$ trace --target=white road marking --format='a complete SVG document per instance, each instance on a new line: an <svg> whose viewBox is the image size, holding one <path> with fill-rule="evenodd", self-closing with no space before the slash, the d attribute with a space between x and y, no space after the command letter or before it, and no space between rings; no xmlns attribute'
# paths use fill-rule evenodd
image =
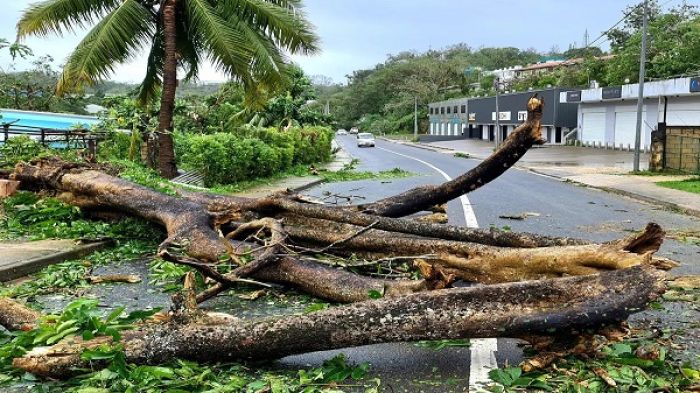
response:
<svg viewBox="0 0 700 393"><path fill-rule="evenodd" d="M470 202L466 195L463 195L459 197L461 203L466 224L467 227L473 228L477 228L479 227L474 211ZM429 167L437 172L441 175L448 181L453 179L449 175L439 168L427 162L414 157L409 156L401 153L396 152L392 150L381 147L377 147L377 148L391 153L397 155L410 159L417 161Z"/></svg>
<svg viewBox="0 0 700 393"><path fill-rule="evenodd" d="M492 382L489 377L489 371L498 367L494 352L497 351L497 338L487 338L485 339L472 339L470 349L471 354L469 384L469 392L485 392L484 386ZM479 227L472 205L466 195L461 195L460 199L467 227L474 228ZM448 181L453 180L449 175L439 168L423 160L381 147L377 148L393 154L401 156L421 163L436 171Z"/></svg>

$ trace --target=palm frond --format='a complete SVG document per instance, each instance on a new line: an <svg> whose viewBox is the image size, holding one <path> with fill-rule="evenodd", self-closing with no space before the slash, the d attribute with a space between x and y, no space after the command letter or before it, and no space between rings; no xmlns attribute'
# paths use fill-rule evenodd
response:
<svg viewBox="0 0 700 393"><path fill-rule="evenodd" d="M57 87L59 93L80 87L85 84L92 84L108 76L118 64L122 63L134 56L140 48L152 34L154 22L149 11L136 0L124 0L120 5L106 16L88 33L68 59Z"/></svg>
<svg viewBox="0 0 700 393"><path fill-rule="evenodd" d="M30 5L23 13L17 24L17 38L20 39L29 35L46 36L53 33L60 35L65 31L71 32L91 25L118 6L120 0L45 0Z"/></svg>
<svg viewBox="0 0 700 393"><path fill-rule="evenodd" d="M253 51L247 37L238 30L232 28L206 0L189 0L185 3L187 12L188 32L196 32L201 39L203 49L207 54L211 62L220 70L231 76L241 76L249 74L253 56Z"/></svg>
<svg viewBox="0 0 700 393"><path fill-rule="evenodd" d="M165 54L164 50L162 25L161 27L160 23L153 35L151 47L147 60L146 74L142 82L139 86L137 98L138 103L144 106L155 101L162 86L162 76Z"/></svg>
<svg viewBox="0 0 700 393"><path fill-rule="evenodd" d="M189 81L197 79L199 71L199 66L201 62L201 53L204 51L200 34L192 34L188 35L187 28L186 19L181 17L179 24L178 22L176 37L176 45L178 53L180 56L179 63L179 67L185 71L184 81Z"/></svg>
<svg viewBox="0 0 700 393"><path fill-rule="evenodd" d="M317 51L319 39L314 32L314 27L307 21L300 4L293 4L289 1L253 0L225 0L217 2L217 8L221 10L221 15L232 23L239 23L243 22L271 38L281 48L293 54L298 53L312 53Z"/></svg>

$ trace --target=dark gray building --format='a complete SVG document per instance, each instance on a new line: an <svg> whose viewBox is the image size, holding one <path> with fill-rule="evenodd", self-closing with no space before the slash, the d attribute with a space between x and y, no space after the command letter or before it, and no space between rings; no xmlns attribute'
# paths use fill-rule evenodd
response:
<svg viewBox="0 0 700 393"><path fill-rule="evenodd" d="M500 94L499 99L499 121L503 138L513 131L518 125L525 121L527 115L526 106L528 100L536 93L545 100L545 104L542 122L542 133L549 143L556 144L565 143L564 137L577 126L577 104L560 102L560 93L573 90L565 88L553 88L517 93ZM444 139L467 138L490 140L494 140L496 129L496 101L495 97L461 99L429 104L430 134L437 136L444 136ZM460 112L455 116L453 112L456 104ZM461 113L464 105L466 114ZM447 111L448 107L452 108L448 115Z"/></svg>

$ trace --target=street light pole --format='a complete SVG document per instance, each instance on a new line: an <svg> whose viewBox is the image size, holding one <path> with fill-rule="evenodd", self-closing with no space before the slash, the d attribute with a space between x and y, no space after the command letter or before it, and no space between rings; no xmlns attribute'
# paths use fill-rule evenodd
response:
<svg viewBox="0 0 700 393"><path fill-rule="evenodd" d="M633 172L638 172L640 168L640 156L641 142L642 120L643 105L644 93L645 71L647 44L648 14L648 0L644 0L643 5L643 17L642 38L640 58L640 62L638 90L637 115L636 123L635 144L633 167Z"/></svg>
<svg viewBox="0 0 700 393"><path fill-rule="evenodd" d="M414 140L417 140L418 136L418 111L417 96L414 96Z"/></svg>

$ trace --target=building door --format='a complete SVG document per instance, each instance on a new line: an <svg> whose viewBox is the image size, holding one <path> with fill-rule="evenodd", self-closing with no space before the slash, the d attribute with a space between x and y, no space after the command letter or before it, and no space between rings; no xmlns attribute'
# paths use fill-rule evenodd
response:
<svg viewBox="0 0 700 393"><path fill-rule="evenodd" d="M472 139L473 137L474 139L474 129L473 124L469 124L468 129L468 138Z"/></svg>
<svg viewBox="0 0 700 393"><path fill-rule="evenodd" d="M494 141L495 139L495 125L489 125L489 141Z"/></svg>
<svg viewBox="0 0 700 393"><path fill-rule="evenodd" d="M555 143L560 144L562 143L562 127L556 127L555 136Z"/></svg>
<svg viewBox="0 0 700 393"><path fill-rule="evenodd" d="M615 116L614 141L616 147L622 146L626 148L629 146L633 148L635 144L636 132L636 120L637 116L636 111L627 111L623 112L616 112ZM646 136L646 131L647 127L643 122L642 125L641 142L640 144L641 148L648 144ZM643 112L642 120L646 118L646 112Z"/></svg>
<svg viewBox="0 0 700 393"><path fill-rule="evenodd" d="M583 113L581 135L580 139L585 142L594 143L604 143L606 131L606 112L590 112L588 113Z"/></svg>
<svg viewBox="0 0 700 393"><path fill-rule="evenodd" d="M507 139L508 130L508 126L501 126L501 141L505 141L506 137Z"/></svg>

